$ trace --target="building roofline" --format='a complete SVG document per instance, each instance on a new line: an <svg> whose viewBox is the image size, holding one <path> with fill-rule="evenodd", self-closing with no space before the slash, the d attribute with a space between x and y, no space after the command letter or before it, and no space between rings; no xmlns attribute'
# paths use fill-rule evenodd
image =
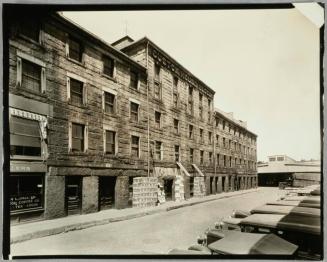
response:
<svg viewBox="0 0 327 262"><path fill-rule="evenodd" d="M194 77L194 79L202 85L213 95L215 94L215 91L212 89L206 84L192 73L182 65L170 55L165 51L148 38L149 37L144 36L144 37L138 40L133 42L121 49L122 51L126 51L130 49L143 43L147 43L147 42L166 56L172 61L178 65L181 69L185 71L193 77Z"/></svg>
<svg viewBox="0 0 327 262"><path fill-rule="evenodd" d="M239 121L233 118L228 116L227 113L225 115L222 111L221 113L222 110L219 109L219 112L218 109L215 109L214 111L214 115L218 114L219 116L220 117L221 117L231 122L235 125L242 129L243 129L250 133L256 137L257 137L257 134L256 134L251 131L246 127L242 126L241 124L236 121Z"/></svg>
<svg viewBox="0 0 327 262"><path fill-rule="evenodd" d="M73 27L81 32L88 37L100 44L103 48L108 49L112 53L120 57L120 58L126 62L131 64L141 70L145 72L148 70L143 66L137 62L121 51L115 48L104 40L99 37L81 26L65 16L59 12L57 12L52 14L52 16L56 19L69 26Z"/></svg>
<svg viewBox="0 0 327 262"><path fill-rule="evenodd" d="M133 40L130 36L127 35L119 39L112 43L110 44L113 46L125 40L126 39L130 40L134 42L134 38Z"/></svg>

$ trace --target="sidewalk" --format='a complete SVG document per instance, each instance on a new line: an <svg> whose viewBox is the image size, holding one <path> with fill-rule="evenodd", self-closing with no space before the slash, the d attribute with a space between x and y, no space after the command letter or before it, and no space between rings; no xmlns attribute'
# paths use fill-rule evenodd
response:
<svg viewBox="0 0 327 262"><path fill-rule="evenodd" d="M94 226L136 218L157 213L165 212L176 209L221 199L250 193L258 191L258 189L246 189L248 190L243 190L231 192L226 192L214 195L211 195L200 198L193 198L178 202L173 202L173 201L165 203L159 206L142 208L128 208L119 210L115 209L111 209L94 213L82 215L71 216L50 220L46 220L12 226L11 229L11 244L61 233L88 228Z"/></svg>

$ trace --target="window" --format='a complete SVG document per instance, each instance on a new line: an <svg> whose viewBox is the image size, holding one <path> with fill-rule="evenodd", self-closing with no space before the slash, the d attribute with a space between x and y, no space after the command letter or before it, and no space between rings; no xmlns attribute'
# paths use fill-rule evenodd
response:
<svg viewBox="0 0 327 262"><path fill-rule="evenodd" d="M112 94L108 92L104 92L104 108L105 112L110 113L115 113L115 95Z"/></svg>
<svg viewBox="0 0 327 262"><path fill-rule="evenodd" d="M226 140L227 139L223 138L223 148L226 148Z"/></svg>
<svg viewBox="0 0 327 262"><path fill-rule="evenodd" d="M105 138L106 144L105 148L105 152L108 154L115 154L116 152L116 132L107 130L105 132L106 137Z"/></svg>
<svg viewBox="0 0 327 262"><path fill-rule="evenodd" d="M220 161L219 163L220 159L220 155L218 154L216 155L217 159L217 164L215 165L220 166Z"/></svg>
<svg viewBox="0 0 327 262"><path fill-rule="evenodd" d="M162 142L158 141L155 141L155 158L158 160L162 160Z"/></svg>
<svg viewBox="0 0 327 262"><path fill-rule="evenodd" d="M173 105L176 109L178 106L178 79L177 77L173 77Z"/></svg>
<svg viewBox="0 0 327 262"><path fill-rule="evenodd" d="M115 64L113 59L107 56L103 56L103 74L107 75L108 76L113 77L114 75L114 66Z"/></svg>
<svg viewBox="0 0 327 262"><path fill-rule="evenodd" d="M13 212L25 211L29 209L33 211L43 208L43 203L44 199L43 195L44 191L44 179L42 175L36 175L35 173L17 174L13 175L12 174L9 176L10 188L10 212L15 213Z"/></svg>
<svg viewBox="0 0 327 262"><path fill-rule="evenodd" d="M189 125L189 138L192 139L193 139L193 125Z"/></svg>
<svg viewBox="0 0 327 262"><path fill-rule="evenodd" d="M199 97L199 115L200 119L203 119L203 107L202 102L203 100L203 96L200 92Z"/></svg>
<svg viewBox="0 0 327 262"><path fill-rule="evenodd" d="M161 99L161 84L159 82L155 82L154 85L154 97L157 99Z"/></svg>
<svg viewBox="0 0 327 262"><path fill-rule="evenodd" d="M84 125L73 123L72 124L72 151L80 151L80 152L84 151Z"/></svg>
<svg viewBox="0 0 327 262"><path fill-rule="evenodd" d="M190 163L193 163L194 159L194 149L192 148L191 147L189 151Z"/></svg>
<svg viewBox="0 0 327 262"><path fill-rule="evenodd" d="M82 62L82 58L83 50L81 43L78 40L71 37L69 37L68 42L69 50L69 54L68 52L69 58L70 58L77 61Z"/></svg>
<svg viewBox="0 0 327 262"><path fill-rule="evenodd" d="M216 118L215 121L215 126L218 127L219 125L219 119Z"/></svg>
<svg viewBox="0 0 327 262"><path fill-rule="evenodd" d="M213 153L211 152L209 152L209 164L211 165L213 161L212 156L213 158Z"/></svg>
<svg viewBox="0 0 327 262"><path fill-rule="evenodd" d="M203 134L203 129L200 128L200 141L203 142L204 141Z"/></svg>
<svg viewBox="0 0 327 262"><path fill-rule="evenodd" d="M160 66L156 64L154 66L154 77L155 81L160 81Z"/></svg>
<svg viewBox="0 0 327 262"><path fill-rule="evenodd" d="M223 121L223 126L222 127L224 131L225 129L225 121Z"/></svg>
<svg viewBox="0 0 327 262"><path fill-rule="evenodd" d="M232 157L230 155L229 160L229 166L232 167Z"/></svg>
<svg viewBox="0 0 327 262"><path fill-rule="evenodd" d="M209 143L212 143L212 132L209 131L208 133L208 137Z"/></svg>
<svg viewBox="0 0 327 262"><path fill-rule="evenodd" d="M189 86L188 91L189 91L188 94L188 113L191 115L193 115L194 112L193 107L193 87L191 86Z"/></svg>
<svg viewBox="0 0 327 262"><path fill-rule="evenodd" d="M138 122L139 106L139 104L132 102L130 102L130 112L131 120L137 122Z"/></svg>
<svg viewBox="0 0 327 262"><path fill-rule="evenodd" d="M24 22L23 20L19 29L19 32L23 35L39 43L40 41L40 26L39 22L34 19L24 19Z"/></svg>
<svg viewBox="0 0 327 262"><path fill-rule="evenodd" d="M277 157L277 161L284 161L284 157Z"/></svg>
<svg viewBox="0 0 327 262"><path fill-rule="evenodd" d="M134 157L139 157L139 137L137 136L132 136L131 139L131 156Z"/></svg>
<svg viewBox="0 0 327 262"><path fill-rule="evenodd" d="M203 165L204 163L204 151L202 150L200 150L200 164Z"/></svg>
<svg viewBox="0 0 327 262"><path fill-rule="evenodd" d="M32 120L14 116L10 116L10 153L13 157L14 155L25 156L41 156L41 140L39 122L35 120Z"/></svg>
<svg viewBox="0 0 327 262"><path fill-rule="evenodd" d="M156 111L155 112L155 127L159 129L161 126L161 113Z"/></svg>
<svg viewBox="0 0 327 262"><path fill-rule="evenodd" d="M176 109L178 106L178 93L174 92L173 95L173 105Z"/></svg>
<svg viewBox="0 0 327 262"><path fill-rule="evenodd" d="M41 92L41 67L38 65L33 63L26 60L22 60L22 87L38 93Z"/></svg>
<svg viewBox="0 0 327 262"><path fill-rule="evenodd" d="M216 143L218 147L219 145L219 135L216 135Z"/></svg>
<svg viewBox="0 0 327 262"><path fill-rule="evenodd" d="M175 160L176 162L180 161L180 149L179 145L175 145L174 148Z"/></svg>
<svg viewBox="0 0 327 262"><path fill-rule="evenodd" d="M173 87L174 91L178 89L178 78L177 77L173 77Z"/></svg>
<svg viewBox="0 0 327 262"><path fill-rule="evenodd" d="M174 121L174 131L177 135L179 132L179 121L176 119L172 120Z"/></svg>
<svg viewBox="0 0 327 262"><path fill-rule="evenodd" d="M70 80L70 96L71 102L78 105L82 105L83 103L83 82L81 82L72 78Z"/></svg>
<svg viewBox="0 0 327 262"><path fill-rule="evenodd" d="M228 140L228 148L231 149L231 140Z"/></svg>
<svg viewBox="0 0 327 262"><path fill-rule="evenodd" d="M226 155L223 155L223 167L226 167Z"/></svg>
<svg viewBox="0 0 327 262"><path fill-rule="evenodd" d="M131 71L130 74L130 87L134 89L138 89L138 73L134 71Z"/></svg>

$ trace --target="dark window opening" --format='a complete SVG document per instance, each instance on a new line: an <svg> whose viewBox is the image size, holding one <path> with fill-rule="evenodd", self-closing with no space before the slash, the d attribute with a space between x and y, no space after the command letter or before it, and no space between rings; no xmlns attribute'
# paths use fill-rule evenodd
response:
<svg viewBox="0 0 327 262"><path fill-rule="evenodd" d="M72 123L72 151L84 151L84 125Z"/></svg>
<svg viewBox="0 0 327 262"><path fill-rule="evenodd" d="M77 40L70 37L68 41L69 45L69 58L70 58L77 61L81 62L82 61L82 57L83 49L81 43Z"/></svg>
<svg viewBox="0 0 327 262"><path fill-rule="evenodd" d="M33 63L26 60L22 60L22 87L38 93L41 92L41 67L38 65Z"/></svg>
<svg viewBox="0 0 327 262"><path fill-rule="evenodd" d="M133 71L131 71L130 74L130 87L134 89L138 89L138 73L137 73Z"/></svg>
<svg viewBox="0 0 327 262"><path fill-rule="evenodd" d="M114 69L114 60L112 58L105 56L103 58L103 73L108 76L113 77Z"/></svg>
<svg viewBox="0 0 327 262"><path fill-rule="evenodd" d="M174 146L175 157L175 161L178 162L180 159L180 147L177 145Z"/></svg>
<svg viewBox="0 0 327 262"><path fill-rule="evenodd" d="M161 120L161 113L156 111L155 112L155 127L159 129L161 126L160 127L161 122L160 124Z"/></svg>
<svg viewBox="0 0 327 262"><path fill-rule="evenodd" d="M137 103L131 102L130 105L130 109L131 119L136 122L138 121L138 119L139 105Z"/></svg>
<svg viewBox="0 0 327 262"><path fill-rule="evenodd" d="M112 131L108 131L107 129L106 134L106 153L109 154L115 154L116 138L116 133Z"/></svg>
<svg viewBox="0 0 327 262"><path fill-rule="evenodd" d="M134 157L139 157L139 137L135 136L132 136L131 139L131 156Z"/></svg>
<svg viewBox="0 0 327 262"><path fill-rule="evenodd" d="M21 34L37 42L39 42L40 32L40 23L34 19L24 19L24 20L20 26L20 28L19 30Z"/></svg>
<svg viewBox="0 0 327 262"><path fill-rule="evenodd" d="M78 105L82 105L83 103L83 82L81 82L77 80L71 78L70 81L70 92L71 102Z"/></svg>
<svg viewBox="0 0 327 262"><path fill-rule="evenodd" d="M105 112L111 113L115 113L115 95L114 95L110 93L106 92L104 93L105 95Z"/></svg>
<svg viewBox="0 0 327 262"><path fill-rule="evenodd" d="M179 132L179 121L176 119L174 119L174 131L177 135Z"/></svg>

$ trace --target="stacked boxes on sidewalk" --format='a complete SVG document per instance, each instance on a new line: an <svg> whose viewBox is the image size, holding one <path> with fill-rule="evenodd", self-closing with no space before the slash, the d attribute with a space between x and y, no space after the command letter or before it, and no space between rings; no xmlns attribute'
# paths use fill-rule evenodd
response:
<svg viewBox="0 0 327 262"><path fill-rule="evenodd" d="M256 135L247 129L245 123L234 119L232 115L213 108L214 91L146 37L136 41L127 36L110 45L101 39L70 21L59 13L41 13L32 16L17 12L9 20L9 82L10 164L10 203L12 223L37 219L50 219L69 215L91 213L110 208L122 208L158 204L158 195L164 196L166 201L173 200L177 201L227 191L245 189L256 187ZM142 198L142 183L149 186Z"/></svg>

